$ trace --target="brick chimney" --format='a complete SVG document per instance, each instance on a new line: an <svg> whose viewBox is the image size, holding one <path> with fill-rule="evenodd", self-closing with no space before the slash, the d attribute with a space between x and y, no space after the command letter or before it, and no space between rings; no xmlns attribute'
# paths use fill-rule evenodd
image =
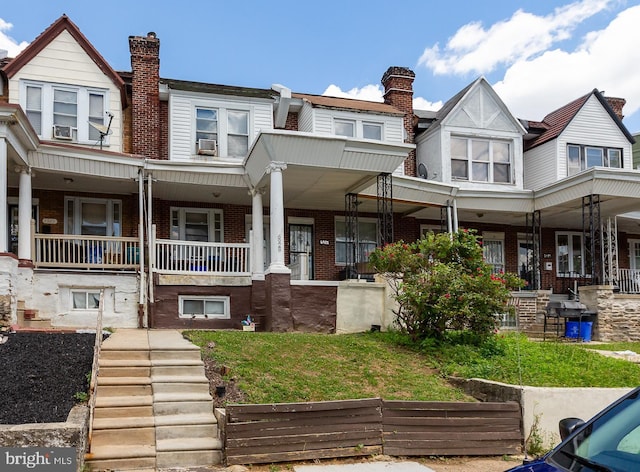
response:
<svg viewBox="0 0 640 472"><path fill-rule="evenodd" d="M404 114L404 125L406 133L406 138L404 142L414 144L414 138L413 87L412 87L415 76L414 72L407 68L394 66L387 69L383 76L381 81L384 88L384 102L394 107ZM411 176L416 176L416 157L415 150L410 152L404 164L405 170L405 174Z"/></svg>
<svg viewBox="0 0 640 472"><path fill-rule="evenodd" d="M622 98L610 97L605 97L609 105L621 121L624 117L623 112L623 108L626 103L626 100Z"/></svg>
<svg viewBox="0 0 640 472"><path fill-rule="evenodd" d="M155 33L149 32L146 37L136 36L129 36L132 73L132 152L149 158L156 159L160 158L160 109L159 86L159 49L160 43Z"/></svg>

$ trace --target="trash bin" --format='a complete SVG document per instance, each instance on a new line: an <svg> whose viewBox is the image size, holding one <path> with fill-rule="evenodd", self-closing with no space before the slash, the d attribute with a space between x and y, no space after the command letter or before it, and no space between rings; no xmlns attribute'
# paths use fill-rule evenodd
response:
<svg viewBox="0 0 640 472"><path fill-rule="evenodd" d="M578 338L579 334L579 322L577 321L568 321L566 322L565 333L565 337L568 338L574 339Z"/></svg>
<svg viewBox="0 0 640 472"><path fill-rule="evenodd" d="M584 342L590 342L592 337L592 328L593 322L587 321L577 322L579 321L567 321L566 323L565 338L576 339L580 338Z"/></svg>

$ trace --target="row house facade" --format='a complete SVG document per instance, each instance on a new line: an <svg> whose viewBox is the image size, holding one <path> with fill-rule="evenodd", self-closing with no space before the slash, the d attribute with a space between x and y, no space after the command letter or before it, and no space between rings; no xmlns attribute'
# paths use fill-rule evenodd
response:
<svg viewBox="0 0 640 472"><path fill-rule="evenodd" d="M15 58L0 58L0 219L8 225L0 236L0 312L5 323L26 323L31 317L54 327L95 327L101 296L105 327L239 328L248 315L264 330L337 332L382 323L387 305L372 305L369 291L383 284L373 283L366 257L376 246L396 240L415 240L425 232L475 228L483 238L486 259L499 271L516 272L530 283L522 299L544 300L550 292L565 294L586 287L607 287L613 294L639 293L640 227L633 213L640 201L640 173L632 167L632 137L621 121L624 100L609 98L594 90L535 122L515 118L483 77L473 81L435 113L412 109L414 72L404 67L390 67L382 77L384 103L327 97L294 92L282 84L261 89L160 78L160 42L154 33L130 37L131 71L115 72L70 19L63 15ZM600 310L597 292L592 302Z"/></svg>

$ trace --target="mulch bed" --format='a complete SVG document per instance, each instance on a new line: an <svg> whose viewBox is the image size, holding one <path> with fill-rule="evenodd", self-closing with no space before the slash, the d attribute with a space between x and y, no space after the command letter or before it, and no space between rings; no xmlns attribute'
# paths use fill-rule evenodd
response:
<svg viewBox="0 0 640 472"><path fill-rule="evenodd" d="M72 407L78 402L74 397L75 393L88 391L87 374L91 374L95 334L87 333L64 333L18 332L7 334L8 338L0 347L0 424L12 424L65 422Z"/></svg>

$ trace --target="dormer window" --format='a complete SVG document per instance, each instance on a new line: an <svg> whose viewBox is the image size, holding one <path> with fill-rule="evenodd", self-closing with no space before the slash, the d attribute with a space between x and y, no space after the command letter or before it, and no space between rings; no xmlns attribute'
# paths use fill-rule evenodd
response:
<svg viewBox="0 0 640 472"><path fill-rule="evenodd" d="M378 140L382 140L382 123L373 123L363 122L363 138L366 139Z"/></svg>
<svg viewBox="0 0 640 472"><path fill-rule="evenodd" d="M622 168L622 149L568 144L567 147L567 171L568 175L573 175L583 170L593 167L599 167Z"/></svg>
<svg viewBox="0 0 640 472"><path fill-rule="evenodd" d="M242 158L248 153L250 140L250 112L246 110L239 110L229 109L222 106L214 108L199 106L195 106L195 153L200 157L205 156Z"/></svg>
<svg viewBox="0 0 640 472"><path fill-rule="evenodd" d="M108 99L108 91L61 84L29 82L21 82L20 103L25 111L30 122L36 132L41 139L63 140L85 144L94 144L100 140L100 132L88 123L104 125ZM108 136L103 144L108 145Z"/></svg>
<svg viewBox="0 0 640 472"><path fill-rule="evenodd" d="M453 180L466 180L479 182L512 183L511 147L509 142L488 139L451 137L451 175Z"/></svg>
<svg viewBox="0 0 640 472"><path fill-rule="evenodd" d="M334 130L336 135L350 137L355 137L355 121L347 120L340 120L336 119L334 122Z"/></svg>

